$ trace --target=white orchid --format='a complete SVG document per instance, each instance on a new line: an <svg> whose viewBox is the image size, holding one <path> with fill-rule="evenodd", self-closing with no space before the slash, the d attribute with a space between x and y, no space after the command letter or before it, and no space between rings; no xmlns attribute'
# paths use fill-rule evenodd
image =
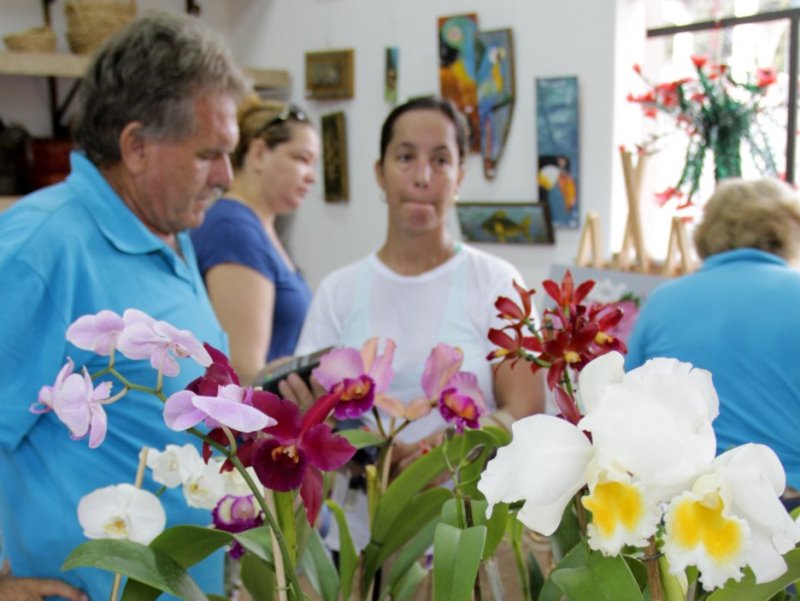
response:
<svg viewBox="0 0 800 601"><path fill-rule="evenodd" d="M93 539L126 539L147 545L164 530L166 523L166 514L158 498L151 493L128 484L119 484L98 489L82 498L78 506L78 518L86 537Z"/></svg>
<svg viewBox="0 0 800 601"><path fill-rule="evenodd" d="M220 473L221 463L218 459L212 459L208 464L204 464L183 482L183 493L187 503L191 507L209 509L213 509L226 492L224 476Z"/></svg>
<svg viewBox="0 0 800 601"><path fill-rule="evenodd" d="M757 583L774 580L787 570L783 556L800 540L800 526L791 519L778 498L785 490L785 474L778 458L770 448L760 444L748 444L733 449L716 458L708 472L697 479L691 489L677 496L671 503L665 517L664 551L669 561L671 572L680 573L689 565L696 565L700 572L700 578L706 590L722 586L730 577L739 582L742 576L741 568L746 565L752 568Z"/></svg>
<svg viewBox="0 0 800 601"><path fill-rule="evenodd" d="M660 503L686 487L709 466L713 458L716 444L710 421L716 415L718 404L709 373L671 359L656 359L626 374L623 370L623 357L617 353L608 353L589 363L582 371L579 384L586 414L577 427L556 417L537 415L516 422L512 428L513 440L487 465L478 486L489 502L489 511L496 502L526 501L517 516L526 526L543 534L550 534L556 529L566 506L577 491L588 485L589 495L584 498L584 505L593 512L594 522L589 532L589 545L608 554L618 553L624 545L640 545L655 532L661 518ZM592 443L584 433L591 432Z"/></svg>
<svg viewBox="0 0 800 601"><path fill-rule="evenodd" d="M190 444L182 446L169 444L163 452L152 449L148 450L147 465L151 470L154 481L172 489L182 485L202 470L204 463L196 447Z"/></svg>

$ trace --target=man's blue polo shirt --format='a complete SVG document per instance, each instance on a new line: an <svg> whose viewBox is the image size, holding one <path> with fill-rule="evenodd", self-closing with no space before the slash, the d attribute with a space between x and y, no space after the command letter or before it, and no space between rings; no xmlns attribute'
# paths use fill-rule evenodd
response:
<svg viewBox="0 0 800 601"><path fill-rule="evenodd" d="M93 600L108 598L113 575L96 569L59 570L70 551L85 540L76 515L79 499L97 488L134 480L141 446L163 449L167 444L187 444L194 437L169 430L163 422L161 402L153 396L135 392L106 407L109 431L102 446L89 450L87 440L74 441L53 413L37 415L28 411L42 385L51 385L68 357L94 372L107 365L107 359L78 349L65 341L65 330L79 316L109 309L121 315L128 308L137 308L176 327L192 331L198 338L226 351L226 341L206 295L187 233L178 234L183 259L141 223L83 154L71 154L72 172L66 181L23 198L0 217L0 274L2 306L0 313L0 529L14 576L61 578L86 591ZM179 523L210 524L209 511L188 508L179 488L167 491L161 498L168 516L168 525ZM155 386L156 373L147 360L133 362L117 354L117 369L132 382ZM194 574L204 591L222 593L222 571L219 553L207 568ZM178 391L203 371L192 359L182 359L180 376L165 379L165 394ZM158 489L148 472L143 487L154 492Z"/></svg>
<svg viewBox="0 0 800 601"><path fill-rule="evenodd" d="M625 368L629 370L654 357L673 357L710 371L720 402L720 414L713 423L719 453L750 441L769 445L782 461L790 487L800 488L800 446L797 441L800 430L800 371L794 364L800 355L800 273L776 255L755 249L744 248L714 255L706 259L701 269L694 273L663 284L650 295L629 339Z"/></svg>

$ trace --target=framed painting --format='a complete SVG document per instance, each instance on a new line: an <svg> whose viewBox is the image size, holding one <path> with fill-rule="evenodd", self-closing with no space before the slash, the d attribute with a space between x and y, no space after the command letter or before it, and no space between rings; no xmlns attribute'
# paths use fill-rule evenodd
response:
<svg viewBox="0 0 800 601"><path fill-rule="evenodd" d="M398 91L399 47L385 47L385 75L384 98L386 102L393 104L397 103L398 95Z"/></svg>
<svg viewBox="0 0 800 601"><path fill-rule="evenodd" d="M354 89L354 49L344 49L342 50L307 52L305 56L305 70L306 98L313 99L347 99L353 97Z"/></svg>
<svg viewBox="0 0 800 601"><path fill-rule="evenodd" d="M492 180L495 176L498 163L502 155L509 132L514 109L515 93L515 83L513 41L512 32L509 28L478 32L477 38L478 56L477 78L478 94L478 111L480 123L480 139L483 168L485 179Z"/></svg>
<svg viewBox="0 0 800 601"><path fill-rule="evenodd" d="M480 126L479 122L476 71L476 55L477 17L475 13L458 15L438 18L440 92L442 97L451 100L466 117L469 125L469 149L477 153L480 149Z"/></svg>
<svg viewBox="0 0 800 601"><path fill-rule="evenodd" d="M537 78L536 83L536 115L538 162L536 166L540 201L548 202L554 226L558 228L578 229L580 221L579 153L579 122L578 85L576 76L555 78Z"/></svg>
<svg viewBox="0 0 800 601"><path fill-rule="evenodd" d="M348 162L347 157L346 121L344 112L337 112L321 116L322 157L323 161L324 195L326 202L346 202L349 198Z"/></svg>
<svg viewBox="0 0 800 601"><path fill-rule="evenodd" d="M539 202L510 202L506 203L488 202L460 202L455 205L463 239L469 242L478 242L510 244L554 244L554 238L547 204Z"/></svg>

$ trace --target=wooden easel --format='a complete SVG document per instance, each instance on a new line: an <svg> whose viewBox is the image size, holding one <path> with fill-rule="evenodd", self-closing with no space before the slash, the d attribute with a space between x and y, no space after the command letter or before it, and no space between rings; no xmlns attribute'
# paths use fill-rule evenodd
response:
<svg viewBox="0 0 800 601"><path fill-rule="evenodd" d="M616 258L615 268L622 270L629 270L633 264L637 272L648 273L650 268L650 263L644 243L641 220L640 208L641 190L645 161L645 155L639 155L636 165L634 166L632 153L620 145L620 154L622 163L628 206L628 212L622 246Z"/></svg>
<svg viewBox="0 0 800 601"><path fill-rule="evenodd" d="M691 249L683 220L677 216L673 216L670 230L668 252L662 270L662 275L669 277L683 274L687 274L694 270L693 261L691 257Z"/></svg>
<svg viewBox="0 0 800 601"><path fill-rule="evenodd" d="M604 263L602 255L599 220L599 215L595 212L589 211L586 216L586 220L580 237L575 264L578 266L600 268L604 267Z"/></svg>

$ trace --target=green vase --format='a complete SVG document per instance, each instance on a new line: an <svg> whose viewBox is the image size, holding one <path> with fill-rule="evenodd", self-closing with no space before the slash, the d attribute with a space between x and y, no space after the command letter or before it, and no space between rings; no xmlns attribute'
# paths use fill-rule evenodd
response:
<svg viewBox="0 0 800 601"><path fill-rule="evenodd" d="M741 177L741 146L742 136L746 129L746 123L732 123L715 127L709 144L714 156L714 175L717 182L728 178Z"/></svg>

